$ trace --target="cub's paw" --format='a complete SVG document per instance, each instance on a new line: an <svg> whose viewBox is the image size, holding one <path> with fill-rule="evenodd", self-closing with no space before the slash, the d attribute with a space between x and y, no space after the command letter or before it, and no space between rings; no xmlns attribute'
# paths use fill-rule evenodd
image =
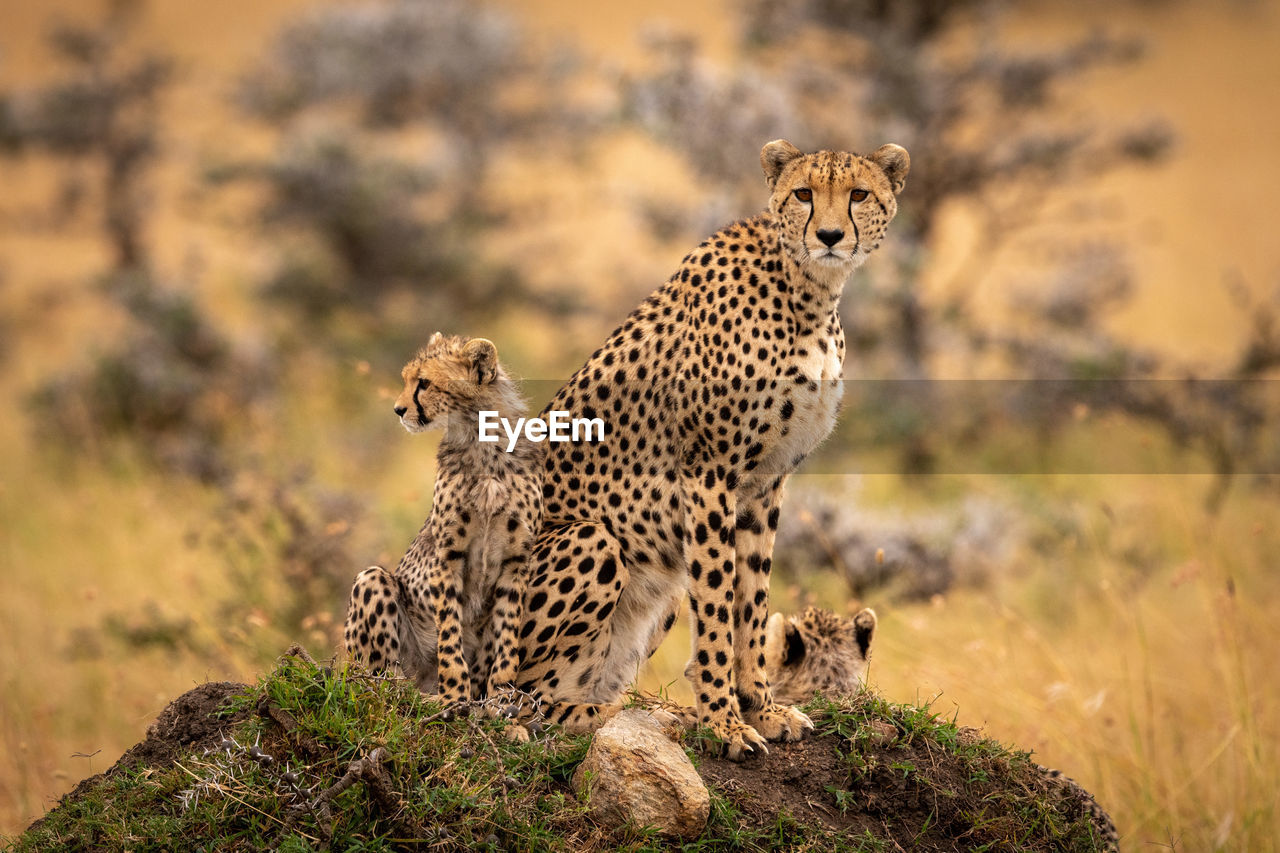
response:
<svg viewBox="0 0 1280 853"><path fill-rule="evenodd" d="M692 707L676 705L672 703L661 706L660 710L667 714L673 719L674 723L682 728L690 730L694 728L698 725L698 717L697 710Z"/></svg>
<svg viewBox="0 0 1280 853"><path fill-rule="evenodd" d="M664 726L674 726L687 730L693 730L698 726L699 716L696 708L682 705L668 700L655 697L646 696L638 703L638 707L643 709L653 716Z"/></svg>
<svg viewBox="0 0 1280 853"><path fill-rule="evenodd" d="M717 752L735 762L751 756L768 754L768 749L764 738L751 726L739 719L733 718L727 720L709 721L702 721L694 736L702 737L705 748L712 752Z"/></svg>
<svg viewBox="0 0 1280 853"><path fill-rule="evenodd" d="M507 724L503 731L503 735L509 742L516 743L528 743L530 739L530 733L526 726L513 722Z"/></svg>
<svg viewBox="0 0 1280 853"><path fill-rule="evenodd" d="M794 707L774 704L763 709L743 712L744 719L768 740L786 742L800 740L805 733L813 729L814 725L808 716Z"/></svg>

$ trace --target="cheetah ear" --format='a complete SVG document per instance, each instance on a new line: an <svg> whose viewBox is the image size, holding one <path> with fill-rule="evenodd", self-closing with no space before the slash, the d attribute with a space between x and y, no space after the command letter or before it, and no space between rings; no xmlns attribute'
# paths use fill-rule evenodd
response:
<svg viewBox="0 0 1280 853"><path fill-rule="evenodd" d="M443 336L441 332L435 331L431 336L426 346L430 347L436 344L441 340Z"/></svg>
<svg viewBox="0 0 1280 853"><path fill-rule="evenodd" d="M806 651L804 638L794 624L788 621L785 626L785 644L781 659L782 665L793 666L799 663L804 658Z"/></svg>
<svg viewBox="0 0 1280 853"><path fill-rule="evenodd" d="M910 157L906 149L898 145L890 143L882 146L870 156L871 161L875 163L881 168L888 179L895 195L900 194L905 186L905 180L910 168Z"/></svg>
<svg viewBox="0 0 1280 853"><path fill-rule="evenodd" d="M760 159L768 187L773 189L785 166L797 157L803 156L801 151L785 139L779 139L766 143L761 152Z"/></svg>
<svg viewBox="0 0 1280 853"><path fill-rule="evenodd" d="M476 338L468 342L463 349L464 356L471 364L471 379L479 385L488 384L496 378L497 362L497 352L496 347L491 341L481 338Z"/></svg>
<svg viewBox="0 0 1280 853"><path fill-rule="evenodd" d="M855 640L862 658L865 660L868 656L873 634L877 624L877 618L874 610L865 607L855 615L853 619L855 635Z"/></svg>

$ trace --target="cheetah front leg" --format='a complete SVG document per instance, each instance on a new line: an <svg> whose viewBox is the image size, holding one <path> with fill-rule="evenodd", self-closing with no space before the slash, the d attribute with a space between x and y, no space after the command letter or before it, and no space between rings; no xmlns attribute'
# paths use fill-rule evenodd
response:
<svg viewBox="0 0 1280 853"><path fill-rule="evenodd" d="M736 761L747 755L767 751L764 738L740 717L731 666L734 654L733 627L735 572L735 497L724 476L704 457L702 470L686 470L681 479L684 514L684 548L690 583L689 589L694 632L693 654L685 673L692 681L697 701L698 722L722 742L729 758Z"/></svg>
<svg viewBox="0 0 1280 853"><path fill-rule="evenodd" d="M518 703L515 686L519 667L519 630L528 580L528 551L532 536L526 535L513 540L503 559L501 572L495 588L493 609L485 631L483 650L477 661L488 668L482 672L485 694L492 712L497 713L513 703Z"/></svg>
<svg viewBox="0 0 1280 853"><path fill-rule="evenodd" d="M428 569L428 594L436 621L439 698L446 708L457 706L465 709L471 701L471 689L468 664L466 659L460 600L467 555L465 537L458 541L451 538L436 537L441 544Z"/></svg>
<svg viewBox="0 0 1280 853"><path fill-rule="evenodd" d="M761 496L739 501L736 523L739 571L734 575L735 601L734 667L738 702L744 719L769 740L788 741L800 739L814 725L807 716L795 708L774 704L765 668L764 644L769 612L768 598L772 556L785 477L778 477Z"/></svg>

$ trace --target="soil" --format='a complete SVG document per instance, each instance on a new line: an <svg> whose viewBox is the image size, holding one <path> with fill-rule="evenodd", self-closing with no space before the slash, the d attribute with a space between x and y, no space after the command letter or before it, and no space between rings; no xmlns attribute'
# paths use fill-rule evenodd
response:
<svg viewBox="0 0 1280 853"><path fill-rule="evenodd" d="M1001 819L999 801L1044 796L1064 821L1076 821L1089 813L1092 803L1084 792L1028 762L1015 766L999 759L963 761L930 741L884 746L866 745L855 763L843 754L850 746L835 734L787 744L769 744L769 754L738 763L716 758L701 758L698 770L708 784L716 787L758 827L776 826L785 814L802 823L825 826L854 837L866 832L911 851L969 851L977 847L995 850L1042 849L1034 845L1024 848L1008 841L1019 833L1015 815ZM979 830L974 827L973 814L992 813ZM982 736L974 729L962 729L962 737L979 740ZM988 778L986 782L975 782L975 772Z"/></svg>
<svg viewBox="0 0 1280 853"><path fill-rule="evenodd" d="M726 759L706 757L699 760L698 769L705 782L716 787L757 824L773 824L784 810L803 823L824 824L856 834L867 828L880 834L884 829L879 822L861 814L853 814L842 811L829 787L846 790L850 781L850 767L837 753L831 738L811 738L788 744L770 744L768 755L736 763Z"/></svg>
<svg viewBox="0 0 1280 853"><path fill-rule="evenodd" d="M789 744L770 744L768 754L738 763L705 755L697 761L701 777L736 806L748 825L785 836L789 822L826 827L853 838L867 832L900 848L916 851L966 851L985 844L994 850L1015 850L1006 839L1017 834L1015 825L1004 825L998 815L976 831L971 816L1001 810L993 804L1011 793L1019 798L1047 794L1054 809L1068 822L1086 814L1091 804L1084 793L1064 785L1053 776L1026 762L1018 767L996 760L978 765L960 759L929 741L902 744L887 736L861 746L856 760L846 755L852 745L836 735L824 735ZM228 716L218 716L231 696L245 692L247 686L231 682L210 682L179 697L166 708L148 729L146 739L128 750L109 770L84 780L58 804L71 803L103 779L140 766L164 768L183 755L217 745L232 728L254 710L246 708ZM286 748L292 721L279 718L281 749ZM962 737L979 739L978 732L962 729ZM871 726L894 730L888 723L875 722ZM986 779L975 785L975 771ZM29 828L39 828L43 818Z"/></svg>
<svg viewBox="0 0 1280 853"><path fill-rule="evenodd" d="M965 778L952 778L961 770L955 762L918 748L874 749L866 757L875 759L868 777L857 779L849 762L838 752L838 737L813 737L794 744L770 744L768 755L738 764L724 759L704 758L698 766L705 781L717 787L758 826L775 825L784 812L802 823L821 825L855 836L867 831L916 851L966 851L972 849L972 840L962 843L944 828L960 810L974 806L963 797L929 797L920 785L911 783L902 773L887 769L894 763L931 766L929 790L964 791ZM844 809L837 792L844 794Z"/></svg>
<svg viewBox="0 0 1280 853"><path fill-rule="evenodd" d="M138 767L166 767L185 754L218 744L231 729L249 713L246 709L224 717L217 715L231 697L249 689L244 684L226 681L205 683L183 694L169 704L148 728L145 740L128 749L114 765L105 771L82 780L76 787L61 798L56 808L77 799L104 779ZM45 818L34 821L27 831L38 828Z"/></svg>

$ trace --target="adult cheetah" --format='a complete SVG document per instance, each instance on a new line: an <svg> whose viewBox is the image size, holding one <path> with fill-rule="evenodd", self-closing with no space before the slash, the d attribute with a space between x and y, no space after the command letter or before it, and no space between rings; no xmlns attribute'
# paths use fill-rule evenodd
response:
<svg viewBox="0 0 1280 853"><path fill-rule="evenodd" d="M376 669L398 667L428 692L437 689L445 704L460 705L513 688L518 673L517 632L525 586L529 546L541 521L541 447L521 439L511 449L479 440L477 422L482 409L515 419L528 407L499 361L492 341L437 334L402 370L404 388L393 408L408 432L415 433L436 427L445 429L437 454L437 470L431 514L393 573L374 566L357 576L351 594L344 636L349 655Z"/></svg>
<svg viewBox="0 0 1280 853"><path fill-rule="evenodd" d="M605 441L550 444L545 460L544 525L534 544L521 641L520 683L559 707L553 720L583 726L617 704L628 681L671 626L685 594L689 595L695 637L687 675L694 685L699 723L713 731L733 760L765 747L765 741L798 739L812 724L802 712L774 701L766 674L764 653L772 550L785 480L833 427L840 401L845 347L838 304L848 276L878 247L896 210L909 168L908 152L887 144L868 156L832 151L805 154L783 139L764 145L760 159L771 194L766 211L720 230L688 255L667 283L647 298L571 378L546 409L607 422Z"/></svg>

